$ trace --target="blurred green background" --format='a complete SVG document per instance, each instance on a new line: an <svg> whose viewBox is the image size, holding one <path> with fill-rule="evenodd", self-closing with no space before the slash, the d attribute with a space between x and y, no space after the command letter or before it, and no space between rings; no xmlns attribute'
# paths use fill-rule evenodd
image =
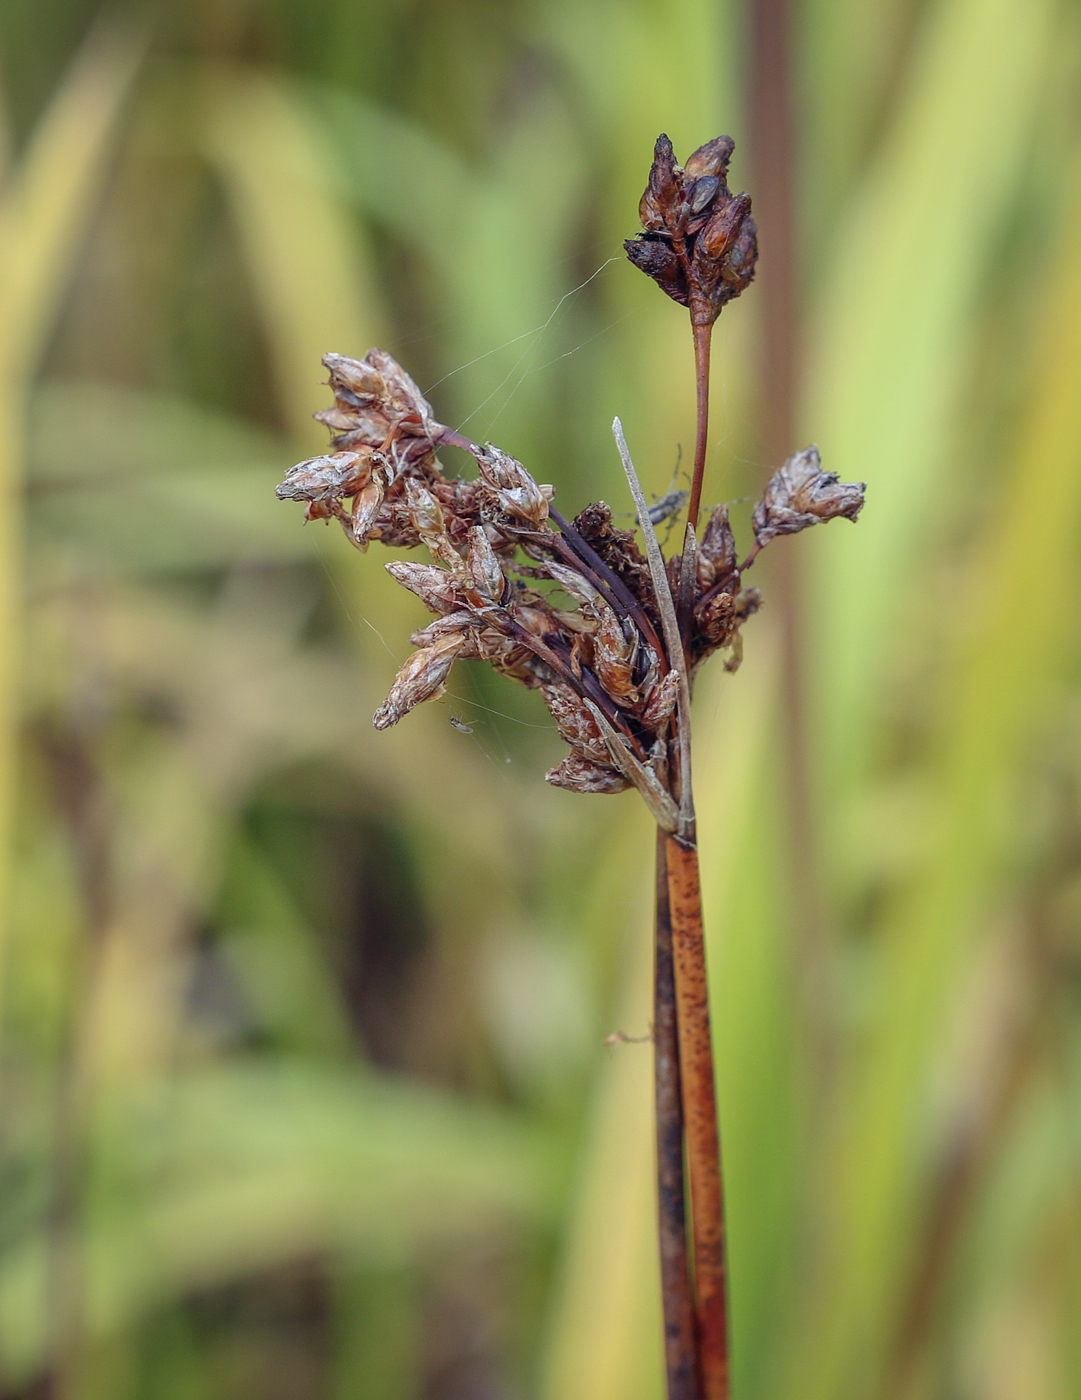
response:
<svg viewBox="0 0 1081 1400"><path fill-rule="evenodd" d="M272 494L286 467L323 446L320 354L386 347L415 374L444 421L516 453L572 512L598 495L630 515L607 425L621 414L647 490L668 491L694 437L686 318L621 258L658 131L683 155L723 129L737 139L732 185L755 192L750 4L720 0L174 0L128 9L91 0L4 0L0 8L0 815L4 920L0 1038L0 1396L24 1400L661 1400L660 1328L654 1243L649 1045L603 1041L646 1034L650 1012L650 829L634 798L579 798L542 783L561 748L537 699L463 663L445 697L381 736L369 724L423 610L368 557ZM728 1197L738 1400L1073 1400L1081 1391L1081 18L1072 0L805 0L791 11L801 380L795 448L814 438L829 469L870 485L863 519L778 545L793 563L771 579L738 676L705 675L696 698L699 806ZM723 316L716 336L708 499L742 501L765 481L762 307L772 232L763 226L759 282ZM803 614L802 662L785 643L783 597Z"/></svg>

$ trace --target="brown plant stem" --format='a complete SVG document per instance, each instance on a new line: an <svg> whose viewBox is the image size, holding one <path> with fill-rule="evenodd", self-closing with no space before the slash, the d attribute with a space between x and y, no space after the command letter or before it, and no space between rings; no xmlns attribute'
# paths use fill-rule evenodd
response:
<svg viewBox="0 0 1081 1400"><path fill-rule="evenodd" d="M692 313L696 388L696 440L690 492L687 511L688 528L697 529L702 492L708 436L710 356L712 333L712 320L705 320Z"/></svg>
<svg viewBox="0 0 1081 1400"><path fill-rule="evenodd" d="M726 1400L730 1397L727 1292L722 1179L707 987L698 855L695 843L668 836L665 845L672 933L678 1032L680 1078L691 1195L699 1353L704 1400Z"/></svg>
<svg viewBox="0 0 1081 1400"><path fill-rule="evenodd" d="M685 646L689 635L694 602L696 563L696 531L700 509L708 435L709 397L709 375L712 323L708 310L691 302L691 319L694 347L696 391L696 441L681 568L677 609Z"/></svg>
<svg viewBox="0 0 1081 1400"><path fill-rule="evenodd" d="M656 845L656 921L653 1037L655 1060L655 1091L660 1262L668 1400L701 1400L696 1341L696 1322L688 1267L684 1189L683 1126L674 968L665 833L658 829Z"/></svg>

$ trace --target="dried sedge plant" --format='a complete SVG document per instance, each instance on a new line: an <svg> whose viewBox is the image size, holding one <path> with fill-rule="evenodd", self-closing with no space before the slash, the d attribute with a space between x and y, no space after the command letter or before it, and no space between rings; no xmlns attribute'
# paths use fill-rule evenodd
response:
<svg viewBox="0 0 1081 1400"><path fill-rule="evenodd" d="M552 504L554 491L494 444L478 445L437 421L417 385L391 356L374 348L360 361L337 353L324 356L335 405L315 415L331 430L333 451L292 467L277 496L305 503L307 519L337 519L351 544L364 551L371 542L427 549L431 562L389 562L385 568L424 603L435 619L410 637L415 648L373 719L377 730L396 724L418 703L441 695L455 660L477 659L541 694L569 751L546 780L579 793L613 793L635 786L657 823L657 923L654 1027L662 1284L669 1400L720 1400L730 1394L722 1190L691 773L690 694L697 668L719 650L733 671L741 660L741 628L759 607L759 591L744 585L745 572L768 542L838 516L857 519L865 489L825 473L814 446L792 456L774 473L752 515L754 542L741 563L725 506L714 508L698 538L708 415L710 330L725 304L743 292L754 276L758 242L748 194L731 195L725 179L734 144L724 135L699 148L681 169L667 137L660 136L640 210L643 232L625 245L630 260L691 313L698 393L696 448L682 551L666 561L656 538L654 520L672 505L647 506L617 418L612 427L635 504L644 553L632 531L617 528L606 503L590 503L569 523ZM447 477L436 454L448 445L470 452L480 473L469 481ZM684 1193L684 1143L691 1196L693 1272L687 1258Z"/></svg>

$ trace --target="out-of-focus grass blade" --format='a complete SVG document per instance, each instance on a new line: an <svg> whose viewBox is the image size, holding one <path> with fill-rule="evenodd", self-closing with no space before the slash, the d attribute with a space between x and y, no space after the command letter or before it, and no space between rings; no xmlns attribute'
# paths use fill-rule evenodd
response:
<svg viewBox="0 0 1081 1400"><path fill-rule="evenodd" d="M292 457L287 442L247 423L172 397L93 382L67 381L48 384L36 393L29 435L30 483L28 530L35 549L70 551L105 573L185 572L248 563L311 559L334 536L319 526L303 528L298 509L277 500L272 489Z"/></svg>
<svg viewBox="0 0 1081 1400"><path fill-rule="evenodd" d="M803 417L830 467L844 479L868 481L868 504L857 529L835 529L808 543L828 595L818 653L828 725L825 733L828 780L836 784L863 761L907 573L924 542L935 536L935 482L946 466L951 414L965 357L974 293L1016 188L1008 173L1018 168L1038 110L1055 6L1052 0L951 0L927 9L922 38L890 132L855 202L846 231L836 239L832 269L822 284L818 322L809 351L810 384Z"/></svg>
<svg viewBox="0 0 1081 1400"><path fill-rule="evenodd" d="M295 1053L322 1055L347 1062L354 1049L345 1002L325 953L284 886L280 874L246 835L238 835L222 915L221 952L236 973L262 1033L271 1035L276 1046Z"/></svg>
<svg viewBox="0 0 1081 1400"><path fill-rule="evenodd" d="M0 193L0 924L6 923L7 871L15 724L17 714L21 548L21 490L26 384L42 352L102 182L121 107L136 70L143 46L132 35L98 26L91 33Z"/></svg>
<svg viewBox="0 0 1081 1400"><path fill-rule="evenodd" d="M593 1102L550 1308L549 1328L541 1359L541 1400L651 1400L661 1393L661 1333L653 1171L651 1047L640 1045L615 1045L596 1076ZM627 841L649 842L649 829L636 811L634 821L620 825L592 894L594 919L619 910L626 918L623 946L623 986L612 1011L620 1029L641 1027L649 1021L651 974L650 942L651 898L648 862L641 862L635 887L628 887L623 847Z"/></svg>
<svg viewBox="0 0 1081 1400"><path fill-rule="evenodd" d="M422 1249L448 1245L496 1219L540 1224L548 1218L552 1200L552 1164L541 1137L514 1117L409 1084L300 1062L225 1065L187 1074L158 1094L106 1102L100 1117L94 1190L85 1243L87 1323L91 1335L109 1334L170 1299L320 1251L382 1266L402 1264ZM9 1251L0 1270L0 1314L6 1373L26 1375L40 1359L44 1328L41 1306L42 1240L34 1234Z"/></svg>
<svg viewBox="0 0 1081 1400"><path fill-rule="evenodd" d="M0 197L0 340L5 375L20 383L31 372L44 346L100 187L121 106L137 69L143 46L130 35L95 27L32 136Z"/></svg>
<svg viewBox="0 0 1081 1400"><path fill-rule="evenodd" d="M552 413L552 404L544 398L552 376L545 374L565 349L564 322L554 329L575 256L572 240L583 173L581 155L563 105L551 102L543 87L501 130L490 170L474 170L452 149L411 120L352 94L326 87L309 88L312 110L320 115L340 173L341 187L368 216L393 229L397 237L421 250L437 272L447 314L443 339L453 376L443 396L469 417L469 431L486 438L497 423L503 436L523 455Z"/></svg>
<svg viewBox="0 0 1081 1400"><path fill-rule="evenodd" d="M930 862L887 920L873 1004L872 1032L856 1074L857 1089L837 1160L831 1286L817 1291L826 1315L815 1322L811 1365L803 1364L793 1393L820 1398L866 1393L866 1369L888 1331L923 1177L924 1157L915 1131L935 1050L941 1045L943 1011L956 982L960 957L1003 889L1016 842L1016 777L1025 764L1033 731L1043 721L1067 659L1076 655L1077 573L1076 552L1081 510L1081 208L1068 227L1060 255L1047 269L1044 306L1029 369L1029 398L999 506L987 527L956 604L963 624L932 769L939 779ZM1002 588L1003 563L1023 560L1024 587Z"/></svg>
<svg viewBox="0 0 1081 1400"><path fill-rule="evenodd" d="M240 67L208 71L203 77L203 144L208 156L220 173L236 219L278 381L276 387L290 429L300 445L313 451L325 447L325 431L311 420L312 412L328 403L319 359L327 350L359 356L384 336L383 312L358 227L335 194L328 153L320 131L289 82Z"/></svg>

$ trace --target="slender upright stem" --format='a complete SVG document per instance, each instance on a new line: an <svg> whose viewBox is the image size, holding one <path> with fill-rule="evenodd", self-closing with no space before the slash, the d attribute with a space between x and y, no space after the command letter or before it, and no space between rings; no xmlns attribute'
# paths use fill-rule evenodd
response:
<svg viewBox="0 0 1081 1400"><path fill-rule="evenodd" d="M692 315L696 387L696 443L688 507L687 522L690 529L696 529L699 517L708 435L710 354L712 333L712 323Z"/></svg>
<svg viewBox="0 0 1081 1400"><path fill-rule="evenodd" d="M696 1341L696 1325L688 1266L684 1190L683 1126L672 938L665 833L658 829L656 847L656 926L653 1036L655 1057L655 1089L660 1259L668 1400L701 1400Z"/></svg>
<svg viewBox="0 0 1081 1400"><path fill-rule="evenodd" d="M692 1205L696 1306L704 1400L727 1400L730 1395L726 1265L722 1180L706 972L697 845L671 836L665 840L676 994L681 1087Z"/></svg>
<svg viewBox="0 0 1081 1400"><path fill-rule="evenodd" d="M684 641L689 636L694 599L696 564L696 531L700 509L708 434L709 392L709 374L712 322L707 311L692 303L691 318L694 346L696 389L696 444L679 583L677 610Z"/></svg>

